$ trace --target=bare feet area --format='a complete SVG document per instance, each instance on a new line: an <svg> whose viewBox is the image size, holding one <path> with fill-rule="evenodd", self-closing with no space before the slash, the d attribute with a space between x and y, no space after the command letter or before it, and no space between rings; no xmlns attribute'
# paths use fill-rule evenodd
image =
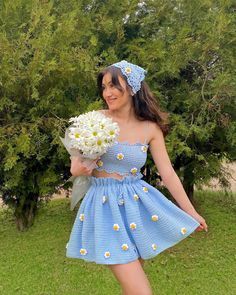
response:
<svg viewBox="0 0 236 295"><path fill-rule="evenodd" d="M225 164L225 166L231 174L232 177L229 180L231 184L231 190L234 192L236 192L236 163L232 163L234 164ZM66 190L62 189L61 188L60 193L54 194L52 195L52 199L65 198L69 198L71 193L71 190ZM222 190L218 183L218 180L216 179L212 179L212 180L209 185L210 186L204 186L204 189L209 189L214 191L221 190ZM1 197L0 200L0 206L3 205L2 203Z"/></svg>

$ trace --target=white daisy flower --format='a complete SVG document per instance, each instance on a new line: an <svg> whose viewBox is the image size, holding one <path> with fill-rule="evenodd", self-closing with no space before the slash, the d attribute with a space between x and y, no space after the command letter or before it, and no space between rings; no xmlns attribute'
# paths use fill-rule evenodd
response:
<svg viewBox="0 0 236 295"><path fill-rule="evenodd" d="M130 67L126 67L125 70L126 73L129 74L133 71L132 70Z"/></svg>
<svg viewBox="0 0 236 295"><path fill-rule="evenodd" d="M87 250L83 248L80 249L80 254L82 255L86 255L87 254Z"/></svg>
<svg viewBox="0 0 236 295"><path fill-rule="evenodd" d="M79 219L82 221L84 221L85 217L85 215L83 213L79 215Z"/></svg>
<svg viewBox="0 0 236 295"><path fill-rule="evenodd" d="M105 196L103 196L102 199L102 203L105 204L103 203L107 202L108 198Z"/></svg>
<svg viewBox="0 0 236 295"><path fill-rule="evenodd" d="M70 130L70 131L69 135L71 139L75 139L78 140L81 136L82 133L79 128L75 128L71 127Z"/></svg>
<svg viewBox="0 0 236 295"><path fill-rule="evenodd" d="M117 157L118 160L123 160L124 159L124 155L122 153L118 153L116 157Z"/></svg>
<svg viewBox="0 0 236 295"><path fill-rule="evenodd" d="M136 194L134 194L133 197L135 201L138 201L139 200L139 196Z"/></svg>
<svg viewBox="0 0 236 295"><path fill-rule="evenodd" d="M130 226L131 229L134 230L138 227L137 226L136 223L131 223Z"/></svg>
<svg viewBox="0 0 236 295"><path fill-rule="evenodd" d="M136 167L132 167L134 168L131 168L130 172L134 175L137 173L138 169Z"/></svg>
<svg viewBox="0 0 236 295"><path fill-rule="evenodd" d="M147 187L143 187L143 191L146 192L148 192L148 188Z"/></svg>
<svg viewBox="0 0 236 295"><path fill-rule="evenodd" d="M122 244L122 247L121 245L122 250L127 251L129 248L127 244Z"/></svg>
<svg viewBox="0 0 236 295"><path fill-rule="evenodd" d="M115 231L119 231L120 227L118 224L114 224L113 227L113 228Z"/></svg>
<svg viewBox="0 0 236 295"><path fill-rule="evenodd" d="M152 244L152 249L155 251L157 249L157 245L155 244L156 243Z"/></svg>
<svg viewBox="0 0 236 295"><path fill-rule="evenodd" d="M111 255L109 251L106 251L104 254L105 259L106 258L109 258Z"/></svg>
<svg viewBox="0 0 236 295"><path fill-rule="evenodd" d="M141 148L142 152L145 152L143 153L147 152L147 146L142 146Z"/></svg>
<svg viewBox="0 0 236 295"><path fill-rule="evenodd" d="M152 221L157 221L159 219L158 215L152 215Z"/></svg>
<svg viewBox="0 0 236 295"><path fill-rule="evenodd" d="M183 235L186 234L187 231L185 227L183 227L182 229L181 227L181 232Z"/></svg>
<svg viewBox="0 0 236 295"><path fill-rule="evenodd" d="M99 159L96 163L97 163L98 167L102 167L103 165L103 161Z"/></svg>
<svg viewBox="0 0 236 295"><path fill-rule="evenodd" d="M123 198L119 198L118 203L118 205L122 206L122 204L123 206L125 202Z"/></svg>

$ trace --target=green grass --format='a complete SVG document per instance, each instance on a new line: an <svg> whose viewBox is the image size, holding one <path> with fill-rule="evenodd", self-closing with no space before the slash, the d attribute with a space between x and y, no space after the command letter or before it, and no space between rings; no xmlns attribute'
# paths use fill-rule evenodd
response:
<svg viewBox="0 0 236 295"><path fill-rule="evenodd" d="M77 212L70 212L68 199L54 200L41 210L36 218L34 226L26 232L17 232L13 219L9 210L0 209L0 295L6 295L84 295L115 295L121 294L119 286L109 269L105 266L77 259L70 259L65 257L65 247ZM171 248L166 250L154 258L145 262L145 270L150 280L155 295L225 295L236 294L236 232L235 225L236 218L234 202L221 193L197 192L197 210L206 220L209 228L208 232L196 232Z"/></svg>

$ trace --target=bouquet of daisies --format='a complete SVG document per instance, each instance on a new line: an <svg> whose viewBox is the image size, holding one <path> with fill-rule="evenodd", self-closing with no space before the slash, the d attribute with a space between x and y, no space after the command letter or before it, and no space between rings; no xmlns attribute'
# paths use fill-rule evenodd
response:
<svg viewBox="0 0 236 295"><path fill-rule="evenodd" d="M92 111L81 115L77 117L73 117L69 119L69 122L72 123L65 131L65 138L60 138L71 157L75 156L79 157L84 164L91 169L97 167L95 161L98 158L106 152L109 147L113 145L119 133L119 127L117 123L112 121L112 119L107 117L98 111ZM71 210L73 210L77 203L84 195L88 189L90 185L90 176L81 176L77 177L73 176L68 180L73 182L72 190L71 203Z"/></svg>

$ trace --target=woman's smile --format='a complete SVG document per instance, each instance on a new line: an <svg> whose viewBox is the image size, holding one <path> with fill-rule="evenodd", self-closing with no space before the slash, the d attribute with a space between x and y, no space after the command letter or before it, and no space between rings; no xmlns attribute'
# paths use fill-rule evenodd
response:
<svg viewBox="0 0 236 295"><path fill-rule="evenodd" d="M115 98L109 98L105 100L109 103L113 103L117 98L113 97Z"/></svg>

